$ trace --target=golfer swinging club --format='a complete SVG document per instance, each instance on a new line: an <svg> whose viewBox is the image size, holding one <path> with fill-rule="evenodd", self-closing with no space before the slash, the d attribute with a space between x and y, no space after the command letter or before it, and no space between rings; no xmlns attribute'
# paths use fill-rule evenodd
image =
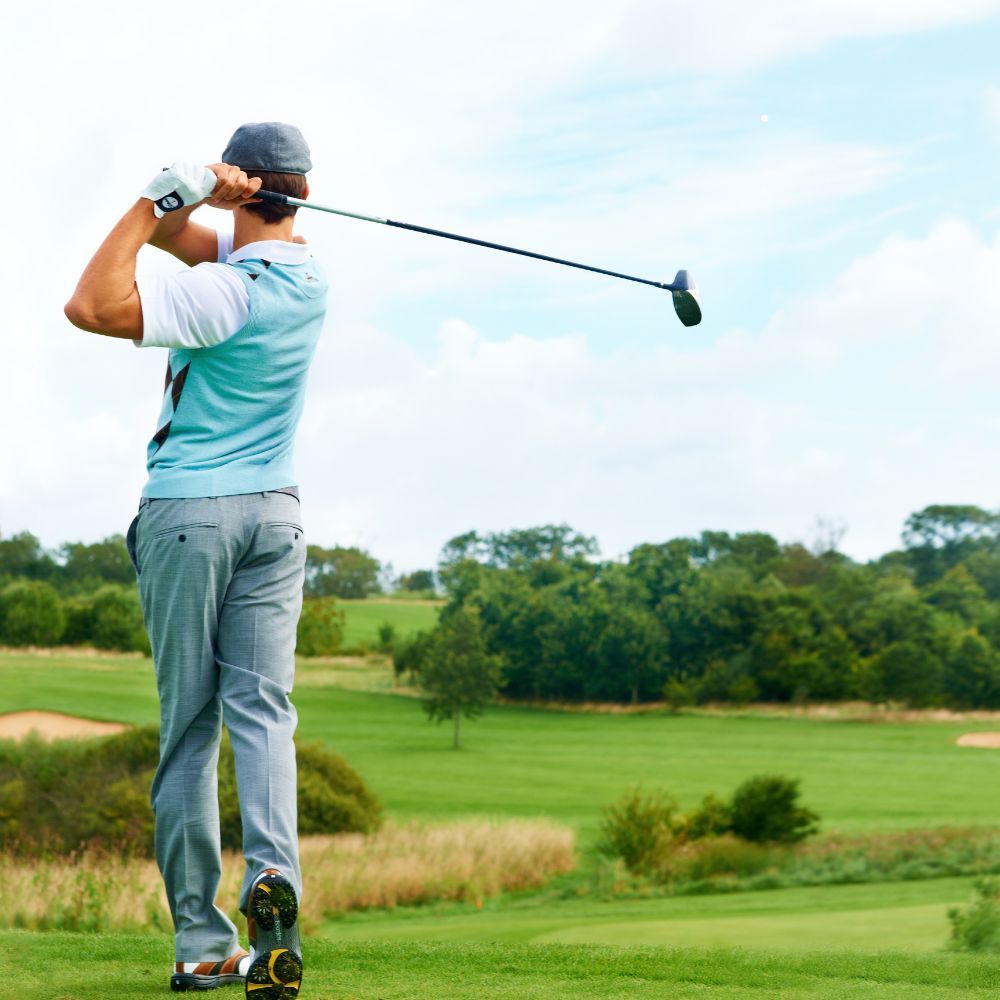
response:
<svg viewBox="0 0 1000 1000"><path fill-rule="evenodd" d="M301 890L296 811L295 710L290 701L306 551L292 453L310 363L323 323L327 282L303 240L293 235L295 207L253 201L259 187L305 199L311 154L299 129L284 123L261 123L237 128L217 165L178 163L156 175L90 260L65 311L72 324L84 330L135 341L136 346L170 348L161 417L146 453L149 478L127 536L154 658L160 704L160 759L152 787L156 853L176 931L174 991L246 982L247 997L268 1000L298 996L303 971L296 918ZM222 722L231 734L247 864L239 906L247 918L250 954L240 949L237 928L215 904L221 874L217 765ZM187 263L188 269L168 277L135 277L137 252L148 242ZM234 211L234 234L218 234L189 220L196 208L204 203Z"/></svg>

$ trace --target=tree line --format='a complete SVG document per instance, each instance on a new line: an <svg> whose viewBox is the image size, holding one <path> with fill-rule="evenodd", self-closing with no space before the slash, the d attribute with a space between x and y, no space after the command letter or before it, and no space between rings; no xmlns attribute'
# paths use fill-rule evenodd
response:
<svg viewBox="0 0 1000 1000"><path fill-rule="evenodd" d="M919 707L1000 708L1000 513L969 505L931 505L905 521L900 547L866 563L840 553L835 537L818 544L780 543L767 533L704 531L700 535L638 545L620 559L602 559L595 540L564 525L455 536L443 547L437 568L393 580L376 558L360 549L309 547L299 651L307 654L334 651L343 625L335 598L376 594L388 581L413 593L443 589L446 601L435 631L392 643L396 670L421 678L438 719L476 710L495 692L511 700L639 703L665 700L677 706L715 701L895 701ZM120 535L89 545L72 543L47 553L33 535L0 538L0 642L11 645L77 643L124 649L146 648L131 566Z"/></svg>
<svg viewBox="0 0 1000 1000"><path fill-rule="evenodd" d="M779 544L770 534L713 532L635 546L622 560L600 560L595 540L562 525L497 534L464 533L444 545L438 571L448 599L435 631L396 646L396 670L419 676L436 671L435 647L446 641L454 616L480 629L482 653L476 662L493 664L496 691L510 700L643 703L664 699L676 706L710 702L895 701L918 707L1000 708L1000 513L973 506L933 505L911 515L904 524L902 547L870 562L858 563L829 545Z"/></svg>
<svg viewBox="0 0 1000 1000"><path fill-rule="evenodd" d="M16 646L87 645L102 649L149 652L135 584L135 576L122 535L114 535L94 543L70 542L48 551L30 531L0 538L0 644ZM342 641L343 617L336 607L336 599L355 599L381 594L388 588L414 596L436 595L436 576L431 569L393 576L391 564L384 564L358 547L309 545L304 590L307 602L300 628L300 646L309 653L338 652Z"/></svg>

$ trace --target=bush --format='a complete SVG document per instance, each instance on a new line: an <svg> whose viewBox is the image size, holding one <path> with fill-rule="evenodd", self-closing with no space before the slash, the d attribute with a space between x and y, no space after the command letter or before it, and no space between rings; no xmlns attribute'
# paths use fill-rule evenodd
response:
<svg viewBox="0 0 1000 1000"><path fill-rule="evenodd" d="M431 632L420 631L409 637L401 638L395 642L392 652L393 666L396 677L400 677L405 673L409 673L412 680L420 676L424 661L428 654L432 644Z"/></svg>
<svg viewBox="0 0 1000 1000"><path fill-rule="evenodd" d="M153 814L149 804L149 790L159 753L159 733L149 726L99 740L67 740L48 743L33 737L20 743L0 740L0 849L36 857L48 852L63 854L86 848L109 849L127 856L151 856L153 845ZM320 746L307 744L297 747L298 769L299 829L301 833L373 832L381 825L381 806L363 781L342 758ZM219 770L220 827L223 848L240 850L242 838L232 754L224 735Z"/></svg>
<svg viewBox="0 0 1000 1000"><path fill-rule="evenodd" d="M396 640L396 633L395 628L390 622L383 622L378 627L378 649L382 652L391 653L394 647Z"/></svg>
<svg viewBox="0 0 1000 1000"><path fill-rule="evenodd" d="M695 703L695 693L690 684L677 678L671 678L665 684L662 690L662 696L670 710L676 712L691 706Z"/></svg>
<svg viewBox="0 0 1000 1000"><path fill-rule="evenodd" d="M61 639L61 644L73 646L83 646L92 645L93 641L94 609L91 595L66 597L62 600L62 606L65 617L65 626Z"/></svg>
<svg viewBox="0 0 1000 1000"><path fill-rule="evenodd" d="M632 874L647 874L654 870L668 849L675 833L683 825L676 802L664 793L658 791L645 796L639 788L625 794L621 799L604 810L597 849L600 853L610 857L620 857Z"/></svg>
<svg viewBox="0 0 1000 1000"><path fill-rule="evenodd" d="M672 881L696 882L724 877L743 879L758 875L775 866L780 849L745 841L730 834L726 834L687 844L680 848L663 869L662 874Z"/></svg>
<svg viewBox="0 0 1000 1000"><path fill-rule="evenodd" d="M966 909L949 908L948 915L952 930L949 948L953 950L980 952L1000 952L1000 879L987 877L976 880L973 887L977 895Z"/></svg>
<svg viewBox="0 0 1000 1000"><path fill-rule="evenodd" d="M779 776L759 776L746 780L734 793L731 806L731 829L738 836L748 841L758 843L796 843L816 832L815 821L819 818L815 813L798 805L799 781Z"/></svg>
<svg viewBox="0 0 1000 1000"><path fill-rule="evenodd" d="M732 827L732 811L730 805L725 802L714 794L705 795L699 808L685 818L684 825L684 833L687 839L699 839L718 836L727 833Z"/></svg>
<svg viewBox="0 0 1000 1000"><path fill-rule="evenodd" d="M336 597L324 597L304 600L297 628L297 652L304 656L326 656L338 654L342 647L345 618L344 613L338 609Z"/></svg>
<svg viewBox="0 0 1000 1000"><path fill-rule="evenodd" d="M50 646L56 644L61 637L65 626L65 617L56 590L50 585L42 581L25 581L10 583L0 594L0 642L14 646Z"/></svg>
<svg viewBox="0 0 1000 1000"><path fill-rule="evenodd" d="M135 586L107 585L95 592L91 599L92 614L91 629L91 641L96 648L126 651L139 651L149 655L150 649L144 625L139 598Z"/></svg>

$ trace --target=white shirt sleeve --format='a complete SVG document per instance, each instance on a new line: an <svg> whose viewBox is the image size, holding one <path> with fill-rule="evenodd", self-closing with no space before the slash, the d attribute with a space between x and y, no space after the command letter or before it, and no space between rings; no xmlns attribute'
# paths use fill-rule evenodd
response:
<svg viewBox="0 0 1000 1000"><path fill-rule="evenodd" d="M233 251L234 234L231 232L225 232L217 231L217 262L222 263L226 262L227 258Z"/></svg>
<svg viewBox="0 0 1000 1000"><path fill-rule="evenodd" d="M136 346L196 349L214 346L223 342L240 330L248 322L250 311L249 293L243 281L233 269L223 264L204 263L172 275L137 277L136 282L143 314L143 338Z"/></svg>

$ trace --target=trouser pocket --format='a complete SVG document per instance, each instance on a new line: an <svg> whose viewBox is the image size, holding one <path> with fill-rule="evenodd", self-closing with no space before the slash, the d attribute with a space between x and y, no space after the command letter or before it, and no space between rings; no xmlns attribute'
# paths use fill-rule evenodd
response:
<svg viewBox="0 0 1000 1000"><path fill-rule="evenodd" d="M136 553L136 540L139 515L136 515L129 527L126 536L126 546L129 557L137 576L140 574Z"/></svg>

